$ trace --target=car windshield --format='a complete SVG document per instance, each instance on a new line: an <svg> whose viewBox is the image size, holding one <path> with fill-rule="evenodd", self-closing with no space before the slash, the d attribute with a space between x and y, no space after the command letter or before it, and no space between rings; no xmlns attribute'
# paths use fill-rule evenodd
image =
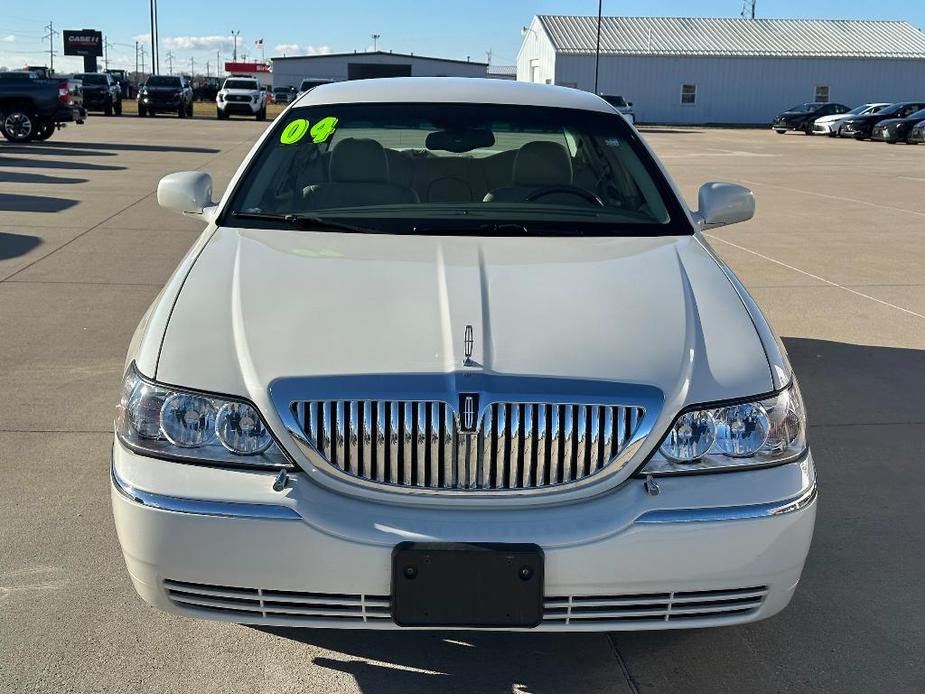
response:
<svg viewBox="0 0 925 694"><path fill-rule="evenodd" d="M814 103L806 103L797 105L788 109L788 112L801 113L807 112L811 112L819 109L822 104Z"/></svg>
<svg viewBox="0 0 925 694"><path fill-rule="evenodd" d="M894 115L905 109L907 105L899 103L888 106L877 112L878 115L883 115L885 116Z"/></svg>
<svg viewBox="0 0 925 694"><path fill-rule="evenodd" d="M180 87L180 81L178 77L162 76L152 76L147 81L146 86L151 87Z"/></svg>
<svg viewBox="0 0 925 694"><path fill-rule="evenodd" d="M925 119L925 108L917 111L906 116L907 119L918 121L916 120L921 120Z"/></svg>
<svg viewBox="0 0 925 694"><path fill-rule="evenodd" d="M227 80L224 85L224 89L251 90L255 90L259 89L257 82L249 80Z"/></svg>
<svg viewBox="0 0 925 694"><path fill-rule="evenodd" d="M84 85L103 85L108 84L105 75L95 74L84 74L76 76L76 79L80 79Z"/></svg>
<svg viewBox="0 0 925 694"><path fill-rule="evenodd" d="M289 91L289 88L285 87L278 87L273 90L276 93L284 93Z"/></svg>
<svg viewBox="0 0 925 694"><path fill-rule="evenodd" d="M394 233L476 233L488 226L497 233L544 233L614 235L671 235L691 233L691 226L664 176L630 126L619 116L602 112L512 105L411 103L385 104L316 105L289 111L274 127L237 186L222 222L231 226L282 226L285 216L306 216L349 223L367 230Z"/></svg>

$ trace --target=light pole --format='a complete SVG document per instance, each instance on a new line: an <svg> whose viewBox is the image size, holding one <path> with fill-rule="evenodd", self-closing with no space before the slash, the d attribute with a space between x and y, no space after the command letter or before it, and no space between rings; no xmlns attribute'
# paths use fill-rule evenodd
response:
<svg viewBox="0 0 925 694"><path fill-rule="evenodd" d="M597 21L597 33L596 46L595 65L594 88L594 93L598 94L599 71L600 55L600 42L602 18L602 4L603 0L599 0L599 7Z"/></svg>
<svg viewBox="0 0 925 694"><path fill-rule="evenodd" d="M371 37L373 41L373 52L376 52L378 47L378 41L381 37L381 34L373 33Z"/></svg>
<svg viewBox="0 0 925 694"><path fill-rule="evenodd" d="M233 62L237 62L237 43L238 37L240 33L240 30L236 31L232 30L231 33L234 41L233 56Z"/></svg>
<svg viewBox="0 0 925 694"><path fill-rule="evenodd" d="M158 39L157 22L157 0L150 0L151 43L151 62L153 74L157 74L159 70Z"/></svg>

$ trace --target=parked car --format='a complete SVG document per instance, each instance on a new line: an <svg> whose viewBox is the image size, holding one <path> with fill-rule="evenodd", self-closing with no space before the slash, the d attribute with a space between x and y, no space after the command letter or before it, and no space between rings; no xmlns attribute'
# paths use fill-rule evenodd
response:
<svg viewBox="0 0 925 694"><path fill-rule="evenodd" d="M925 119L913 127L907 139L907 143L915 145L925 143Z"/></svg>
<svg viewBox="0 0 925 694"><path fill-rule="evenodd" d="M290 86L284 87L276 87L273 89L272 98L274 103L282 104L285 103L290 103L295 100L297 93L294 87Z"/></svg>
<svg viewBox="0 0 925 694"><path fill-rule="evenodd" d="M185 118L194 116L193 97L191 86L184 76L166 75L151 75L140 88L137 100L139 117L154 117L158 113L176 113L179 118Z"/></svg>
<svg viewBox="0 0 925 694"><path fill-rule="evenodd" d="M267 104L267 94L256 79L240 77L232 77L225 80L216 97L216 115L219 120L226 119L233 115L243 115L254 116L258 121L266 120Z"/></svg>
<svg viewBox="0 0 925 694"><path fill-rule="evenodd" d="M847 119L853 116L859 116L875 113L890 105L889 103L868 103L857 107L843 114L835 114L818 118L814 121L813 130L814 134L820 135L824 134L833 137L837 136L842 123Z"/></svg>
<svg viewBox="0 0 925 694"><path fill-rule="evenodd" d="M82 85L83 105L86 110L103 112L107 116L122 116L122 105L121 90L115 79L107 73L79 73L74 75L74 79L80 80Z"/></svg>
<svg viewBox="0 0 925 694"><path fill-rule="evenodd" d="M373 629L460 627L567 631L686 628L739 624L769 617L788 605L799 580L814 528L816 485L800 391L785 353L747 290L709 245L705 231L751 219L755 202L750 190L730 183L705 183L694 213L637 131L594 94L555 86L478 79L414 77L347 82L315 88L266 130L216 204L211 176L201 170L170 174L158 184L158 203L208 225L141 322L128 351L111 464L113 516L131 580L146 602L174 613L251 624Z"/></svg>
<svg viewBox="0 0 925 694"><path fill-rule="evenodd" d="M103 72L110 74L119 86L122 99L135 99L137 95L137 88L129 78L129 73L123 69L108 69Z"/></svg>
<svg viewBox="0 0 925 694"><path fill-rule="evenodd" d="M298 90L299 95L317 87L327 84L331 84L334 80L323 78L307 78L303 79Z"/></svg>
<svg viewBox="0 0 925 694"><path fill-rule="evenodd" d="M850 109L842 104L834 103L811 102L798 105L790 108L776 117L772 123L771 128L779 134L783 134L789 131L800 131L807 135L812 135L815 121L820 117L847 113Z"/></svg>
<svg viewBox="0 0 925 694"><path fill-rule="evenodd" d="M906 142L911 133L912 129L919 123L925 120L925 106L923 109L914 112L903 118L889 118L881 121L874 125L871 132L871 139L877 141L884 141L890 144L895 144L898 142Z"/></svg>
<svg viewBox="0 0 925 694"><path fill-rule="evenodd" d="M881 121L889 119L902 119L921 109L925 108L925 101L921 102L899 102L886 107L875 113L862 116L854 116L843 121L842 125L839 131L839 137L852 137L859 140L867 139L871 137L874 126Z"/></svg>
<svg viewBox="0 0 925 694"><path fill-rule="evenodd" d="M623 96L615 95L602 95L600 96L631 122L631 124L635 124L635 114L632 102L628 102Z"/></svg>
<svg viewBox="0 0 925 694"><path fill-rule="evenodd" d="M58 129L69 123L83 124L87 115L82 105L80 82L59 78L43 79L33 72L0 72L0 132L9 142L24 143L33 140L46 140Z"/></svg>

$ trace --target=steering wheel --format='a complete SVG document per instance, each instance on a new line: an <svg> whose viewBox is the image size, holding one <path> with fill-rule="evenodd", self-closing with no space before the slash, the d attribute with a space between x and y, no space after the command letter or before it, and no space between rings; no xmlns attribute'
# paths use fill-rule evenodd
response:
<svg viewBox="0 0 925 694"><path fill-rule="evenodd" d="M606 206L603 200L597 195L582 188L569 186L550 186L534 191L527 196L525 202L533 202L543 197L555 194L561 194L572 195L580 198L593 205L602 207Z"/></svg>

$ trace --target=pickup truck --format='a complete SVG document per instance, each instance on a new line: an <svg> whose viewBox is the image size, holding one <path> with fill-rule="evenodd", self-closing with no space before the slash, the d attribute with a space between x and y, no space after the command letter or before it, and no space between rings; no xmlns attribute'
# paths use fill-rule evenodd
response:
<svg viewBox="0 0 925 694"><path fill-rule="evenodd" d="M43 79L31 72L0 72L0 133L10 142L23 143L33 140L46 140L59 128L70 122L82 124L87 116L82 104L79 83L59 78Z"/></svg>

